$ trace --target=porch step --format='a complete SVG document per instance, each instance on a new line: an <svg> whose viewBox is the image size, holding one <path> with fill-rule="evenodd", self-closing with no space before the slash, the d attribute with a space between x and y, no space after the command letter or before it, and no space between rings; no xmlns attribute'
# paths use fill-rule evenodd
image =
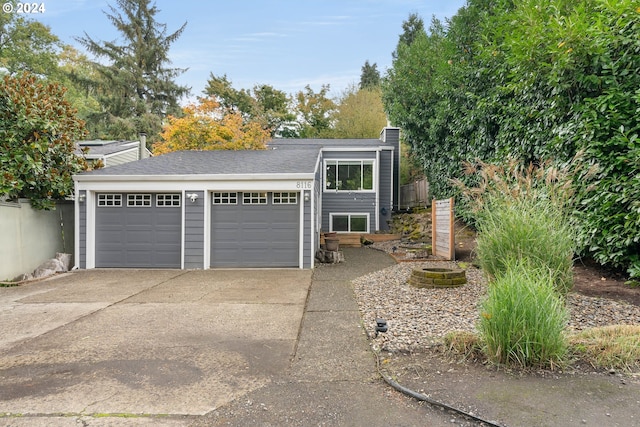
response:
<svg viewBox="0 0 640 427"><path fill-rule="evenodd" d="M339 243L341 247L361 247L362 236L367 240L374 242L379 242L393 240L397 240L401 238L401 234L386 234L382 233L378 234L349 233L338 233L337 238L339 239ZM321 244L324 244L324 236L325 235L321 234Z"/></svg>

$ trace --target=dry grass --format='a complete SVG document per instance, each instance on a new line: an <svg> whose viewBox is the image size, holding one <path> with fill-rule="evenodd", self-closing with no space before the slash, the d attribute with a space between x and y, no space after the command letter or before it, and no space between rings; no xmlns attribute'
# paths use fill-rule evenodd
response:
<svg viewBox="0 0 640 427"><path fill-rule="evenodd" d="M636 372L640 370L640 325L614 325L588 329L569 337L570 346L577 357L590 363L594 368L605 369L612 369Z"/></svg>
<svg viewBox="0 0 640 427"><path fill-rule="evenodd" d="M588 329L572 335L568 337L569 352L574 354L577 359L599 370L607 370L611 369L634 373L640 372L640 325L611 325L609 326ZM470 361L482 359L481 354L482 342L477 334L469 332L453 331L444 338L445 352L451 356L460 357L464 360Z"/></svg>

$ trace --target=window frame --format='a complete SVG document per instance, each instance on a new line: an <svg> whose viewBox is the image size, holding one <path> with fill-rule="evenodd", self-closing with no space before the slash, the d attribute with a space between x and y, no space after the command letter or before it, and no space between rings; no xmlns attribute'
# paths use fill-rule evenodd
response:
<svg viewBox="0 0 640 427"><path fill-rule="evenodd" d="M238 205L238 192L221 191L219 192L212 192L212 205Z"/></svg>
<svg viewBox="0 0 640 427"><path fill-rule="evenodd" d="M329 215L329 232L346 233L355 233L370 234L370 214L363 212L330 212ZM351 224L352 217L357 217L364 218L366 222L366 229L363 231L353 231L352 228L352 222ZM348 230L344 231L344 230L339 231L334 229L334 217L347 217Z"/></svg>
<svg viewBox="0 0 640 427"><path fill-rule="evenodd" d="M268 204L268 192L243 192L242 199L243 205L264 205Z"/></svg>
<svg viewBox="0 0 640 427"><path fill-rule="evenodd" d="M376 191L377 180L376 177L376 160L367 158L349 159L340 158L342 159L325 159L323 163L324 164L323 181L323 192L346 192L371 193ZM341 189L343 180L340 179L340 173L339 173L341 164L344 166L354 166L359 164L360 172L360 187L357 189ZM329 188L327 184L332 182L328 178L329 167L335 165L335 179L336 183L335 188ZM365 181L365 165L370 166L371 172L371 188L363 188Z"/></svg>
<svg viewBox="0 0 640 427"><path fill-rule="evenodd" d="M123 198L121 193L97 193L97 207L122 207L123 205L122 200Z"/></svg>
<svg viewBox="0 0 640 427"><path fill-rule="evenodd" d="M181 194L177 193L160 193L156 195L156 202L155 207L181 207L182 203L181 204L182 199Z"/></svg>
<svg viewBox="0 0 640 427"><path fill-rule="evenodd" d="M277 205L298 205L298 192L272 192L272 204Z"/></svg>
<svg viewBox="0 0 640 427"><path fill-rule="evenodd" d="M152 207L152 193L128 193L127 196L127 200L126 207L137 208ZM138 203L141 202L141 204Z"/></svg>

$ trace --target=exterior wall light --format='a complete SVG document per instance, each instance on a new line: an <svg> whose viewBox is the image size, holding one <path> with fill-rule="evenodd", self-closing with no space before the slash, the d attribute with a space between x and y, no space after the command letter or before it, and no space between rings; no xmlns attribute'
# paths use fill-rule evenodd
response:
<svg viewBox="0 0 640 427"><path fill-rule="evenodd" d="M305 202L309 202L310 200L310 193L307 191L305 191L304 194L304 200Z"/></svg>
<svg viewBox="0 0 640 427"><path fill-rule="evenodd" d="M80 203L84 203L86 197L84 193L82 193L78 195L78 200Z"/></svg>
<svg viewBox="0 0 640 427"><path fill-rule="evenodd" d="M198 198L199 197L197 193L189 193L191 194L186 194L186 195L189 199L192 202L190 203L195 203Z"/></svg>

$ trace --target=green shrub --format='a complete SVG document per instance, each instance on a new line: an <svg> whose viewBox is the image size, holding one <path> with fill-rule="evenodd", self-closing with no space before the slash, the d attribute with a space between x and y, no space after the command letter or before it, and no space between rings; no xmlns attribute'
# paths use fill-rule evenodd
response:
<svg viewBox="0 0 640 427"><path fill-rule="evenodd" d="M524 259L535 269L547 270L552 276L557 290L563 295L573 287L572 261L573 243L571 228L559 211L547 202L529 199L511 200L502 199L492 200L482 214L479 222L476 253L482 269L491 276L496 277L506 271L510 259Z"/></svg>
<svg viewBox="0 0 640 427"><path fill-rule="evenodd" d="M480 320L478 325L487 358L501 364L513 364L525 367L537 366L542 367L552 367L563 364L567 350L567 344L563 331L567 322L568 314L563 300L555 290L553 277L544 270L533 268L525 262L511 259L506 265L505 271L500 273L490 284L487 298L482 303Z"/></svg>

